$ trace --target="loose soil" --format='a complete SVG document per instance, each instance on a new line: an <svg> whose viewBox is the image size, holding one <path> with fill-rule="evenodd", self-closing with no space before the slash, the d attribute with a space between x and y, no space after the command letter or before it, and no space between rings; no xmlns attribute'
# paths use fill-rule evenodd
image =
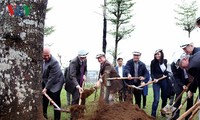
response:
<svg viewBox="0 0 200 120"><path fill-rule="evenodd" d="M133 105L132 103L128 102L114 103L111 105L100 102L94 107L97 108L92 110L94 111L89 111L92 113L90 114L83 115L85 114L85 104L86 98L90 96L94 91L94 89L92 88L90 89L85 89L82 95L81 100L82 98L82 103L81 105L77 105L71 106L70 111L72 120L156 120L156 119L148 115L144 110L140 109L137 105Z"/></svg>
<svg viewBox="0 0 200 120"><path fill-rule="evenodd" d="M89 88L91 89L85 89L81 96L81 105L74 105L70 107L71 119L72 120L78 120L80 118L84 118L85 105L86 99L87 98L96 90L93 88Z"/></svg>
<svg viewBox="0 0 200 120"><path fill-rule="evenodd" d="M130 103L122 102L124 103L115 103L111 105L105 104L101 104L98 109L93 113L95 114L90 114L93 116L85 116L85 120L87 119L88 120L156 120L156 119L148 115L145 111L141 109L136 105L134 105Z"/></svg>

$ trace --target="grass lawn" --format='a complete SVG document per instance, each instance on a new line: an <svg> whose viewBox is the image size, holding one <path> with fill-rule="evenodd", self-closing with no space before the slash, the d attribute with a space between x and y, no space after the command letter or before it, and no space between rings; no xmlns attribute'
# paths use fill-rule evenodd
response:
<svg viewBox="0 0 200 120"><path fill-rule="evenodd" d="M149 115L151 115L151 108L153 100L153 91L151 85L149 87L148 94L147 98L146 109L143 110ZM94 101L94 93L89 97L87 98L86 107L88 112L95 109L95 105L97 100L98 100L99 94L97 96L96 101ZM65 109L69 107L68 105L67 107L66 95L66 91L63 89L61 92L61 100L62 108L66 108ZM166 117L162 117L160 114L161 105L162 101L160 99L159 104L157 111L157 119L160 120L167 120L167 118ZM49 106L48 109L48 116L49 120L53 120L53 106ZM70 116L70 114L68 113L62 112L61 115L61 120L69 120ZM186 104L184 104L183 108L181 110L181 114L185 112L185 108ZM197 113L196 116L195 115L194 120L198 120ZM186 93L184 93L182 100L186 97ZM88 85L84 88L90 88L89 86L91 85ZM196 98L196 93L194 98L195 100Z"/></svg>

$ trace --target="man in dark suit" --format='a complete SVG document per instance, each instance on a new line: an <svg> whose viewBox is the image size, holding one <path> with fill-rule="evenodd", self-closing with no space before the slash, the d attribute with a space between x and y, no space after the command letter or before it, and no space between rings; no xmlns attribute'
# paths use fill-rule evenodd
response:
<svg viewBox="0 0 200 120"><path fill-rule="evenodd" d="M148 73L146 72L148 72L146 68L146 66L141 60L140 62L141 53L137 51L134 51L133 54L133 58L127 61L126 65L125 66L125 74L130 80L126 80L126 84L131 85L139 86L145 79ZM130 95L131 93L131 97L130 99L132 103L133 99L132 94L133 93L135 97L135 104L137 104L140 108L141 106L141 95L142 91L141 90L137 90L135 89L129 88L128 92L129 92ZM136 79L132 80L131 81L131 77L140 77L140 79Z"/></svg>
<svg viewBox="0 0 200 120"><path fill-rule="evenodd" d="M122 81L120 80L112 80L108 81L107 78L109 78L120 77L116 70L115 71L115 67L107 60L105 55L104 52L101 52L97 54L96 57L99 63L100 63L100 67L98 80L95 86L97 87L97 88L101 86L100 93L100 101L103 101L109 104L111 104L113 103L115 98L114 98L116 93L120 90L122 89L123 85L122 86Z"/></svg>
<svg viewBox="0 0 200 120"><path fill-rule="evenodd" d="M182 69L176 65L176 61L173 61L171 65L171 70L173 74L173 78L172 81L173 85L173 89L176 95L176 100L177 98L181 93L183 90L187 90L188 89L187 84L188 86L189 81L187 73L185 69ZM187 102L186 111L191 107L192 107L193 103L193 97L189 98L187 98ZM180 111L179 109L176 113L172 113L174 114L173 118L170 119L175 120L179 117L180 114ZM180 106L182 97L182 95L179 100L175 103L174 107L178 108ZM186 118L186 120L191 116L189 114Z"/></svg>
<svg viewBox="0 0 200 120"><path fill-rule="evenodd" d="M42 88L43 88L42 92L45 93L47 93L59 107L61 106L60 95L61 90L64 83L64 76L60 68L58 61L51 55L50 50L49 48L45 47L43 51L43 60L44 58L43 67L42 84ZM47 109L49 104L49 100L43 94L43 113L44 117L48 119L47 116ZM60 111L56 110L54 110L54 120L60 120Z"/></svg>
<svg viewBox="0 0 200 120"><path fill-rule="evenodd" d="M183 54L180 58L179 63L178 63L181 68L183 69L187 69L189 75L190 75L194 78L192 82L193 84L194 82L197 87L200 87L200 83L199 85L200 79L200 51L198 52L193 55L189 56L190 55ZM192 93L196 92L196 87L192 86L192 88L191 86L188 93L188 97L191 97L192 95Z"/></svg>
<svg viewBox="0 0 200 120"><path fill-rule="evenodd" d="M87 69L87 56L88 52L86 52L86 51L82 49L83 50L79 50L78 55L79 56L77 56L72 60L71 61L69 65L66 77L66 82L65 87L66 91L72 94L72 103L70 104L74 105L79 103L79 99L80 95L83 91L82 84L83 86L83 81L87 80L86 79Z"/></svg>

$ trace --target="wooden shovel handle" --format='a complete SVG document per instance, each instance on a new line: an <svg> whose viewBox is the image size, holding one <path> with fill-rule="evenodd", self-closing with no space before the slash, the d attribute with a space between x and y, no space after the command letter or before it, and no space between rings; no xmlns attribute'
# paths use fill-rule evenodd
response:
<svg viewBox="0 0 200 120"><path fill-rule="evenodd" d="M198 102L193 105L193 106L180 116L177 120L182 120L193 111L200 106L200 101L198 101Z"/></svg>
<svg viewBox="0 0 200 120"><path fill-rule="evenodd" d="M81 105L82 99L81 100L82 96L82 92L79 97L79 103L77 104ZM82 84L82 89L84 90L85 81L83 81Z"/></svg>
<svg viewBox="0 0 200 120"><path fill-rule="evenodd" d="M177 101L181 98L184 92L186 92L186 90L184 88L182 91L177 98L176 97L174 104L173 102L173 107ZM187 85L187 88L190 86L191 82L190 81ZM187 101L187 98L186 99Z"/></svg>
<svg viewBox="0 0 200 120"><path fill-rule="evenodd" d="M153 83L155 83L155 81L150 81L142 85L138 86L139 87L143 87ZM165 76L163 76L157 79L159 81L167 77L168 76L163 75Z"/></svg>
<svg viewBox="0 0 200 120"><path fill-rule="evenodd" d="M116 77L112 78L107 78L107 80L129 80L129 78L127 77ZM140 77L131 77L131 81L133 79L140 79Z"/></svg>
<svg viewBox="0 0 200 120"><path fill-rule="evenodd" d="M192 120L195 115L199 110L199 107L197 107L192 113L188 120Z"/></svg>
<svg viewBox="0 0 200 120"><path fill-rule="evenodd" d="M44 93L43 93L49 100L58 110L61 110L61 108L48 96L46 92Z"/></svg>

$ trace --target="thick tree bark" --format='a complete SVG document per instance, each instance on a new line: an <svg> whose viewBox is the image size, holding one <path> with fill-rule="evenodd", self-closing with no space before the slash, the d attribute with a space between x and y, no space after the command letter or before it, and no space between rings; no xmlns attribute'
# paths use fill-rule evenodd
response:
<svg viewBox="0 0 200 120"><path fill-rule="evenodd" d="M45 13L47 4L47 0L0 0L0 120L34 120L43 119L41 103L42 103L41 94L41 79L42 61L43 39L44 34L43 33L44 27ZM15 13L12 15L8 8L8 4L12 6ZM21 8L19 9L23 11L17 11L16 8Z"/></svg>

